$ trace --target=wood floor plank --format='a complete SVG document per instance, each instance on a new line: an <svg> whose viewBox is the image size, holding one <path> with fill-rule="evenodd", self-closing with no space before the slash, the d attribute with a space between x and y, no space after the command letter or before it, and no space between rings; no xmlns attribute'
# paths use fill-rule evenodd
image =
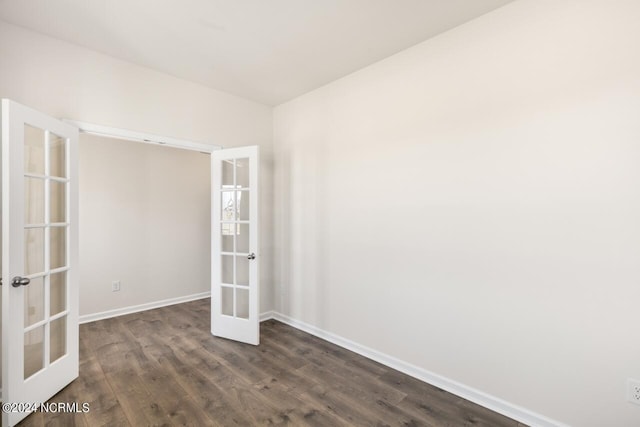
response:
<svg viewBox="0 0 640 427"><path fill-rule="evenodd" d="M248 344L243 344L238 346L225 342L229 340L218 338L205 338L200 341L205 349L215 355L236 375L242 378L250 384L255 384L267 378L270 374L269 372L252 364L242 354L243 351L253 351Z"/></svg>
<svg viewBox="0 0 640 427"><path fill-rule="evenodd" d="M40 412L35 412L28 416L22 421L18 424L22 427L43 427L44 425L44 414Z"/></svg>
<svg viewBox="0 0 640 427"><path fill-rule="evenodd" d="M93 357L80 361L80 377L73 382L65 389L76 389L81 403L88 403L90 410L84 416L90 426L100 426L112 424L130 425L121 407L115 394L107 381L101 366L97 358ZM55 401L55 398L49 401Z"/></svg>
<svg viewBox="0 0 640 427"><path fill-rule="evenodd" d="M278 322L271 323L273 330L265 330L266 339L273 339L273 343L289 348L299 356L304 358L308 362L321 366L328 366L338 364L345 363L345 359L341 358L332 352L317 346L306 340L299 339L288 330L282 328Z"/></svg>
<svg viewBox="0 0 640 427"><path fill-rule="evenodd" d="M200 370L209 379L214 382L222 378L233 375L232 371L224 364L222 359L208 352L199 345L185 345L185 340L179 337L175 339L173 338L168 342L160 340L155 337L149 337L148 341L154 343L145 346L143 350L160 363L170 361L171 365L179 374L186 375L193 370Z"/></svg>
<svg viewBox="0 0 640 427"><path fill-rule="evenodd" d="M280 342L275 339L266 336L262 332L261 342L261 346L263 345L267 347L275 353L292 368L297 369L311 362L305 356L303 352L299 352L295 349Z"/></svg>
<svg viewBox="0 0 640 427"><path fill-rule="evenodd" d="M199 425L204 426L213 424L207 415L194 401L192 397L186 392L172 376L161 369L154 369L145 373L141 377L145 383L152 399L157 402L159 406L165 410L171 423L175 425Z"/></svg>
<svg viewBox="0 0 640 427"><path fill-rule="evenodd" d="M173 376L174 380L194 399L211 419L213 424L230 425L248 425L250 421L243 415L241 410L233 405L228 397L219 389L218 385L224 378L234 375L226 367L213 358L207 358L204 350L197 348L193 350L188 347L186 353L180 345L174 347L166 344L161 351L155 352L155 356L163 371ZM194 357L191 353L195 351L199 353ZM147 346L147 350L153 346ZM175 344L175 340L170 341Z"/></svg>
<svg viewBox="0 0 640 427"><path fill-rule="evenodd" d="M172 366L170 361L166 359L163 362L163 367L174 375L175 380L191 395L209 417L212 421L212 424L227 426L250 425L250 419L243 412L241 408L233 403L226 393L221 390L220 383L221 377L215 382L208 377L206 371L204 373L198 369L183 370Z"/></svg>
<svg viewBox="0 0 640 427"><path fill-rule="evenodd" d="M516 422L451 394L436 387L427 384L397 371L390 371L380 377L380 381L386 382L408 394L398 405L406 411L431 422L454 426L454 425L503 426L515 426Z"/></svg>
<svg viewBox="0 0 640 427"><path fill-rule="evenodd" d="M369 412L356 403L348 396L346 396L325 385L318 385L302 394L301 398L314 404L321 406L323 410L347 424L354 426L388 425L377 420L372 420Z"/></svg>
<svg viewBox="0 0 640 427"><path fill-rule="evenodd" d="M171 426L175 425L216 426L289 425L294 426L424 426L527 427L510 419L314 336L273 320L261 323L261 346L253 346L215 337L210 334L210 299L205 299L80 325L80 377L52 398L50 402L87 402L91 407L89 413L33 413L20 426Z"/></svg>
<svg viewBox="0 0 640 427"><path fill-rule="evenodd" d="M249 385L241 378L236 376L232 376L223 380L220 387L231 400L235 406L239 407L250 419L252 425L288 425L290 422L290 418L286 412L281 410L257 391L253 386Z"/></svg>
<svg viewBox="0 0 640 427"><path fill-rule="evenodd" d="M330 368L326 368L314 365L307 365L298 371L313 378L318 382L327 383L331 383L335 388L339 388L355 396L362 395L363 399L374 402L381 400L393 405L398 403L406 397L406 394L382 382L378 381L375 377L367 378L349 376L340 371L339 366L335 366Z"/></svg>
<svg viewBox="0 0 640 427"><path fill-rule="evenodd" d="M152 397L141 378L134 374L133 371L120 371L105 375L106 378L117 397L119 403L129 422L134 426L147 425L154 425L158 426L167 425L171 425L168 421L167 414L163 409Z"/></svg>
<svg viewBox="0 0 640 427"><path fill-rule="evenodd" d="M303 399L299 393L291 393L290 389L275 379L271 379L255 385L261 395L270 402L271 405L276 407L291 420L294 425L335 426L345 426L349 424L329 412L323 410L322 406Z"/></svg>
<svg viewBox="0 0 640 427"><path fill-rule="evenodd" d="M66 387L54 396L51 400L54 403L68 403L75 404L75 412L57 411L52 411L44 412L43 420L45 426L89 426L88 422L85 417L82 406L82 397L79 390L71 387ZM74 407L68 409L73 411Z"/></svg>
<svg viewBox="0 0 640 427"><path fill-rule="evenodd" d="M300 370L318 379L324 379L323 384L331 384L331 393L350 403L351 408L360 408L360 412L364 413L367 417L367 419L379 421L383 423L392 424L396 422L403 425L415 422L416 417L403 409L396 405L407 395L390 388L367 387L367 385L354 382L350 379L338 375L319 367L308 366Z"/></svg>

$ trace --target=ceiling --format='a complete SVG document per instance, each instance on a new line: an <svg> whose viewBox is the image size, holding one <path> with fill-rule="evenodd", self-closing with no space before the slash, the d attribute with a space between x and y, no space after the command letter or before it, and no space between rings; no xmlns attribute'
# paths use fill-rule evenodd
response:
<svg viewBox="0 0 640 427"><path fill-rule="evenodd" d="M125 0L0 0L0 19L69 42L121 59L269 105L277 105L391 55L508 3L514 0Z"/></svg>

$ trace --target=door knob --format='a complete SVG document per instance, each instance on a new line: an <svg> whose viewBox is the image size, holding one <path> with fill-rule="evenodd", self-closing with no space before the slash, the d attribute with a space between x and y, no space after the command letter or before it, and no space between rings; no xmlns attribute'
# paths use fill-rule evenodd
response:
<svg viewBox="0 0 640 427"><path fill-rule="evenodd" d="M14 287L25 286L29 284L30 283L30 279L28 278L23 278L19 276L17 276L12 279L12 286Z"/></svg>
<svg viewBox="0 0 640 427"><path fill-rule="evenodd" d="M250 253L247 257L247 259L252 260L254 260L256 258L255 253Z"/></svg>

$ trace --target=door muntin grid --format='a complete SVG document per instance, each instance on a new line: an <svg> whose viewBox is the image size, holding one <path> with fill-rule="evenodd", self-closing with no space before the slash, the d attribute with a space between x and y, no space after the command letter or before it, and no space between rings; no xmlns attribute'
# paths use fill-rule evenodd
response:
<svg viewBox="0 0 640 427"><path fill-rule="evenodd" d="M31 280L31 284L25 287L24 326L24 379L26 380L68 354L67 339L67 318L69 311L67 272L69 268L70 196L69 163L69 140L42 129L25 124L24 131L24 183L25 187L24 220L24 275Z"/></svg>
<svg viewBox="0 0 640 427"><path fill-rule="evenodd" d="M249 316L249 290L250 267L248 257L250 253L250 194L251 190L249 182L249 158L238 158L222 160L220 190L220 254L221 260L220 267L220 293L221 315L248 320Z"/></svg>

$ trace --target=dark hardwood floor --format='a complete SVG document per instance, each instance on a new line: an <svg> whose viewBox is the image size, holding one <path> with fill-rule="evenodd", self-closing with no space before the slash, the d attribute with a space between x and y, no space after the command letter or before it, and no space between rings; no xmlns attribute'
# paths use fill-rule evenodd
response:
<svg viewBox="0 0 640 427"><path fill-rule="evenodd" d="M521 426L512 420L320 339L273 320L261 324L261 345L257 347L212 337L209 331L210 301L206 299L86 324L80 326L80 377L54 397L51 402L88 402L91 410L85 413L34 413L22 422L22 426L114 426L181 425L205 426L260 425L363 426L401 425L412 426Z"/></svg>

